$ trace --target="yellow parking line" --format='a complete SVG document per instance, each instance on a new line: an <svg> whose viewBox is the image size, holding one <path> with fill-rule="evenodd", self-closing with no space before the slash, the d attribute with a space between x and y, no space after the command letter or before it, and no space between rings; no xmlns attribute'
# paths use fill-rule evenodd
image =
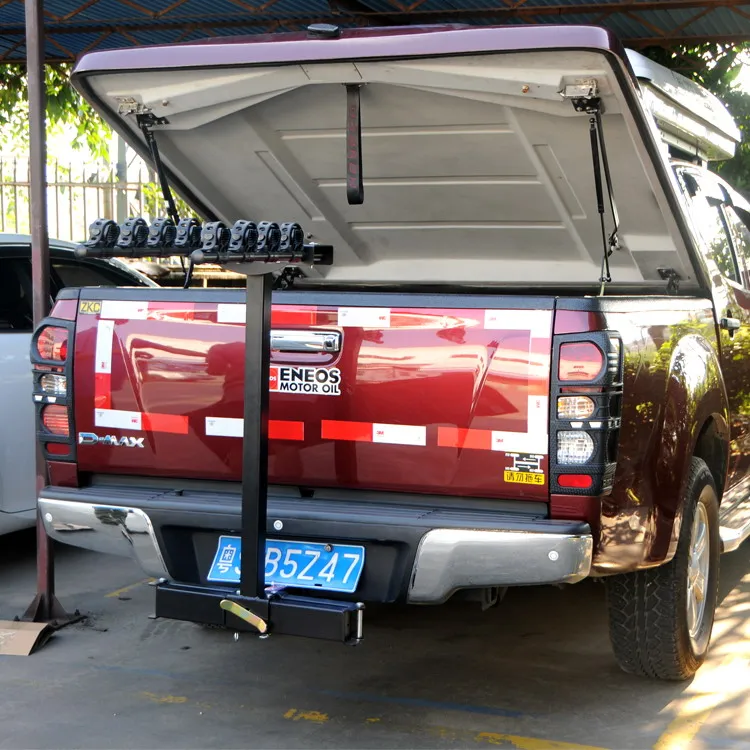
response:
<svg viewBox="0 0 750 750"><path fill-rule="evenodd" d="M300 710L293 708L284 713L284 718L296 721L303 720L321 724L329 721L329 715L325 713L313 710Z"/></svg>
<svg viewBox="0 0 750 750"><path fill-rule="evenodd" d="M425 734L445 740L458 741L468 745L472 743L511 747L520 750L607 750L605 748L588 745L494 732L480 732L464 729L435 725L406 724L400 721L382 717L368 717L363 720L363 725L378 725L385 729L406 732L410 734ZM331 718L329 714L313 710L301 710L291 707L282 715L286 719L296 721L308 721L318 724L328 723Z"/></svg>
<svg viewBox="0 0 750 750"><path fill-rule="evenodd" d="M147 578L123 587L111 592L106 594L104 598L116 598L129 591L138 587L138 586L154 582L157 579L153 578Z"/></svg>
<svg viewBox="0 0 750 750"><path fill-rule="evenodd" d="M157 704L183 704L188 702L188 698L185 696L180 696L169 694L159 694L145 691L140 693L141 696Z"/></svg>

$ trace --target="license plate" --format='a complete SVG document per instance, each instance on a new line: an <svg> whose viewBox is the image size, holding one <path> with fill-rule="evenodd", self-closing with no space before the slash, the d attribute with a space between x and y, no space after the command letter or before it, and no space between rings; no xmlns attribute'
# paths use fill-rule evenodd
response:
<svg viewBox="0 0 750 750"><path fill-rule="evenodd" d="M292 587L350 593L355 591L364 567L365 551L362 546L274 540L268 539L266 543L265 566L265 583ZM221 536L207 578L211 582L236 584L240 582L241 560L241 538L231 536Z"/></svg>

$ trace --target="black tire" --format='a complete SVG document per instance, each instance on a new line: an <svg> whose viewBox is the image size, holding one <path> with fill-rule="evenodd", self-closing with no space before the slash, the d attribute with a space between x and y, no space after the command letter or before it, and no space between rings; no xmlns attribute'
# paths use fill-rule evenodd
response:
<svg viewBox="0 0 750 750"><path fill-rule="evenodd" d="M719 533L718 496L711 473L703 459L693 457L684 500L684 511L676 554L670 562L659 567L606 578L610 638L616 659L622 669L627 673L666 680L684 680L693 676L706 657L717 603L719 578L720 540ZM688 576L694 520L700 504L706 515L699 517L699 523L705 517L708 542L708 571L705 588L705 608L691 639L688 612Z"/></svg>

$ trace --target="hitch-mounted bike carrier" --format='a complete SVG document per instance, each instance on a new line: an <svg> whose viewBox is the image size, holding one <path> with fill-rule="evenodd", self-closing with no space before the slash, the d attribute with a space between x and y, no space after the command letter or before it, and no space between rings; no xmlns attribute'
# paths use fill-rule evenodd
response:
<svg viewBox="0 0 750 750"><path fill-rule="evenodd" d="M78 255L97 257L143 257L187 255L191 264L205 262L232 263L232 269L247 275L245 347L244 428L242 483L240 583L238 587L196 585L170 581L159 581L156 586L155 616L226 627L238 631L301 636L357 644L362 638L363 604L292 594L278 587L266 587L264 574L267 512L268 458L268 425L272 273L276 271L302 265L330 265L334 251L328 246L302 244L304 235L299 225L239 221L231 228L219 221L203 224L200 240L196 231L188 240L189 231L180 232L181 225L191 220L174 223L175 231L164 231L173 221L161 218L147 232L134 226L138 220L131 219L121 228L109 220L98 220L92 224L89 240L79 247Z"/></svg>

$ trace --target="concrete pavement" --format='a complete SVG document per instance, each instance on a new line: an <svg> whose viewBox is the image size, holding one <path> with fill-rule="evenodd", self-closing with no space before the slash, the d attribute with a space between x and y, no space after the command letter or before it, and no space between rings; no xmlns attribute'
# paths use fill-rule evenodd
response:
<svg viewBox="0 0 750 750"><path fill-rule="evenodd" d="M750 736L750 545L723 558L721 605L710 659L693 682L682 684L655 683L622 674L614 663L607 639L603 586L590 582L563 589L512 590L498 608L482 614L476 604L458 603L438 608L368 608L365 618L365 642L358 648L298 639L241 637L236 643L231 633L182 623L149 619L154 592L129 560L58 547L58 590L64 605L88 613L87 623L66 628L31 657L0 656L0 748L409 748L502 746L527 750L591 748L674 750L678 748L748 748ZM0 538L0 619L21 613L34 594L33 533Z"/></svg>

